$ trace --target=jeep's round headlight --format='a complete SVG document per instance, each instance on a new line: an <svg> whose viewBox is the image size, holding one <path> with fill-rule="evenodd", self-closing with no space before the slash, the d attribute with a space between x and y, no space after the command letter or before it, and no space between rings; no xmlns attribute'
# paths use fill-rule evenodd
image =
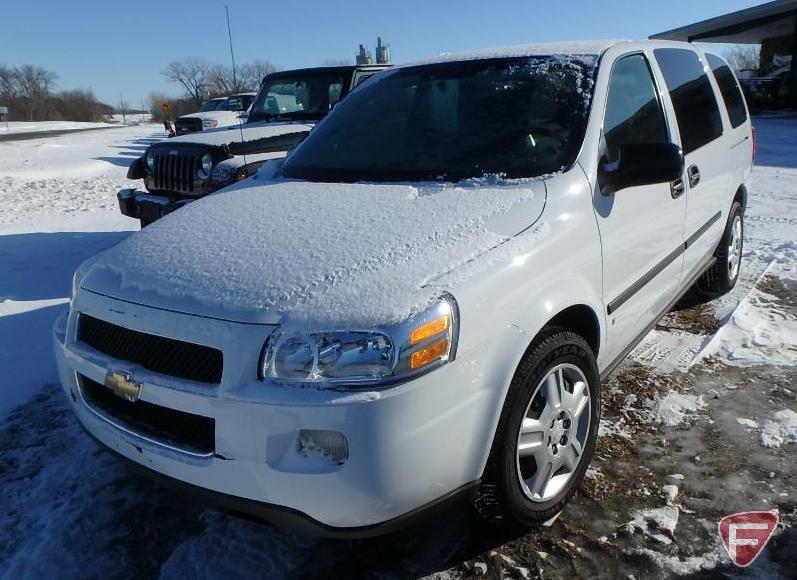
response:
<svg viewBox="0 0 797 580"><path fill-rule="evenodd" d="M197 178L202 180L206 179L210 176L213 166L213 161L212 157L209 153L205 153L202 157L200 166L197 170Z"/></svg>
<svg viewBox="0 0 797 580"><path fill-rule="evenodd" d="M149 170L152 171L154 170L155 161L155 157L154 152L151 151L146 154L146 164Z"/></svg>
<svg viewBox="0 0 797 580"><path fill-rule="evenodd" d="M268 339L260 362L259 377L265 382L312 384L361 388L385 386L408 379L433 369L453 359L455 353L458 328L457 311L453 298L446 296L433 303L430 307L401 324L368 331L292 332L286 329L278 331Z"/></svg>

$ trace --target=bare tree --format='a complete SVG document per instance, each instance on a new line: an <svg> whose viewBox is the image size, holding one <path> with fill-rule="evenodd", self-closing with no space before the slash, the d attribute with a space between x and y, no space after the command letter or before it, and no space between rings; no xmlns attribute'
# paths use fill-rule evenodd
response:
<svg viewBox="0 0 797 580"><path fill-rule="evenodd" d="M77 89L59 92L53 99L54 104L58 117L66 120L79 121L101 121L109 112L109 107L99 102L91 91Z"/></svg>
<svg viewBox="0 0 797 580"><path fill-rule="evenodd" d="M211 70L211 65L200 59L193 58L180 61L172 61L162 73L169 81L180 84L183 88L187 96L192 99L198 104L205 98L209 89L208 83Z"/></svg>
<svg viewBox="0 0 797 580"><path fill-rule="evenodd" d="M239 79L234 76L231 68L220 64L215 64L210 67L208 78L209 93L213 96L221 96L230 94L239 90Z"/></svg>
<svg viewBox="0 0 797 580"><path fill-rule="evenodd" d="M231 67L222 65L212 65L208 76L210 91L213 95L220 96L246 91L256 91L263 77L277 70L275 66L268 62L260 61L237 66L234 75Z"/></svg>
<svg viewBox="0 0 797 580"><path fill-rule="evenodd" d="M760 45L734 45L724 53L724 56L734 71L738 72L745 69L759 70L760 56Z"/></svg>
<svg viewBox="0 0 797 580"><path fill-rule="evenodd" d="M14 98L18 96L16 77L16 71L12 68L4 65L0 65L0 96L8 98Z"/></svg>
<svg viewBox="0 0 797 580"><path fill-rule="evenodd" d="M25 65L18 67L11 67L0 65L0 100L2 104L9 107L12 120L38 121L53 120L98 121L110 111L110 107L99 102L90 90L72 90L53 93L57 74L35 65Z"/></svg>
<svg viewBox="0 0 797 580"><path fill-rule="evenodd" d="M322 62L320 66L349 66L353 64L351 59L347 58L342 59L327 59Z"/></svg>
<svg viewBox="0 0 797 580"><path fill-rule="evenodd" d="M244 80L242 85L249 90L257 90L263 78L267 75L279 70L278 67L267 61L256 60L254 62L242 65L240 70L241 76Z"/></svg>
<svg viewBox="0 0 797 580"><path fill-rule="evenodd" d="M56 73L34 65L24 65L14 69L14 79L17 95L21 100L26 119L30 122L48 115L48 110L53 104L48 102L57 77Z"/></svg>

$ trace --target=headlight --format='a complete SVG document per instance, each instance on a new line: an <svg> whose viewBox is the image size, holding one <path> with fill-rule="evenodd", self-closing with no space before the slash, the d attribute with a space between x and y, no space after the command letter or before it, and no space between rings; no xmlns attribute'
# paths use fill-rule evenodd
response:
<svg viewBox="0 0 797 580"><path fill-rule="evenodd" d="M214 128L218 127L218 120L206 119L204 120L203 121L203 128Z"/></svg>
<svg viewBox="0 0 797 580"><path fill-rule="evenodd" d="M213 167L213 161L212 157L209 153L205 153L202 157L200 166L197 170L197 178L203 180L209 178Z"/></svg>
<svg viewBox="0 0 797 580"><path fill-rule="evenodd" d="M269 382L311 384L334 386L363 387L385 386L408 379L433 369L453 359L455 352L458 329L457 310L454 300L447 296L438 300L430 307L401 324L385 328L363 331L339 331L310 333L278 331L270 337L264 348L259 371L260 379Z"/></svg>
<svg viewBox="0 0 797 580"><path fill-rule="evenodd" d="M146 164L149 170L152 171L154 170L155 160L155 156L154 152L151 151L146 154Z"/></svg>

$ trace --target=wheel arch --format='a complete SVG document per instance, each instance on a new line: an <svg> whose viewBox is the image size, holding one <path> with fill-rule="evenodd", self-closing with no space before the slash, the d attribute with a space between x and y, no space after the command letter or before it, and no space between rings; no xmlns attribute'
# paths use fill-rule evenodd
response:
<svg viewBox="0 0 797 580"><path fill-rule="evenodd" d="M552 308L543 314L538 311L529 317L534 319L534 323L522 326L513 326L515 330L508 332L505 336L506 341L500 341L499 350L510 349L501 358L501 365L505 365L502 371L497 371L496 374L501 376L502 389L496 393L496 406L492 416L488 421L485 434L490 438L485 440L480 462L480 475L486 467L499 424L499 420L509 392L509 387L530 348L543 332L552 327L559 327L577 334L587 342L597 359L604 342L604 330L596 307L589 304L584 301L574 300L568 306L566 302L556 308Z"/></svg>
<svg viewBox="0 0 797 580"><path fill-rule="evenodd" d="M543 329L553 326L560 327L573 332L583 338L589 345L597 359L601 346L601 329L597 313L589 306L585 304L575 304L564 309L550 319L533 338L529 345L531 345Z"/></svg>
<svg viewBox="0 0 797 580"><path fill-rule="evenodd" d="M743 214L746 212L748 195L747 189L745 185L741 184L737 189L733 199L734 202L739 202L741 206Z"/></svg>

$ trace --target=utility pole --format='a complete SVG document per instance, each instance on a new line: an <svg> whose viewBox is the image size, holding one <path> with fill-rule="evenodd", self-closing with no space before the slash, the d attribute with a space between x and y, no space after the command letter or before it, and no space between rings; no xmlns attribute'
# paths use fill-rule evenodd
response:
<svg viewBox="0 0 797 580"><path fill-rule="evenodd" d="M126 108L123 96L120 92L120 106L123 117L123 124L126 125L126 114L125 110Z"/></svg>

